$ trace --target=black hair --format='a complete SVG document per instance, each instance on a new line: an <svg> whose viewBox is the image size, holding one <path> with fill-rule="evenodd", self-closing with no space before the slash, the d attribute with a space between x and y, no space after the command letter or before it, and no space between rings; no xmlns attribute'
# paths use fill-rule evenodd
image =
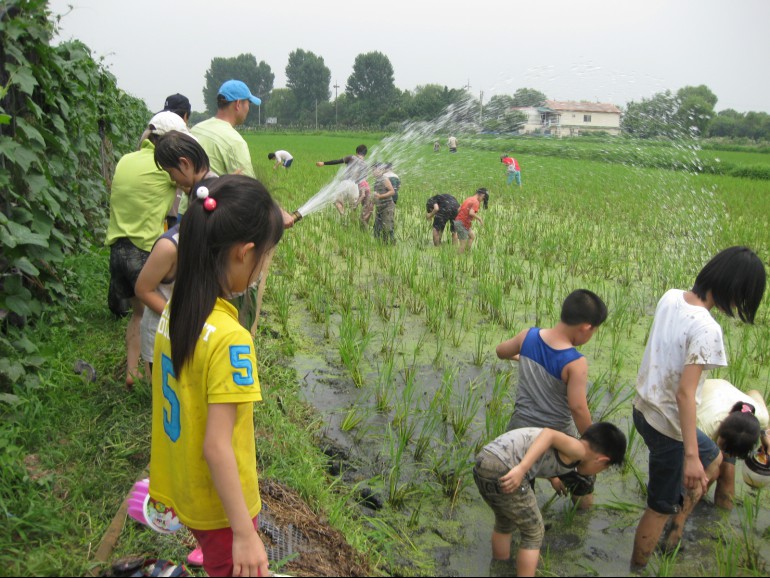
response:
<svg viewBox="0 0 770 578"><path fill-rule="evenodd" d="M219 178L203 180L201 185L208 188L209 198L217 201L214 210L204 209L203 200L193 196L180 228L180 242L178 248L178 270L170 305L169 333L174 373L179 376L184 366L193 356L196 344L205 322L212 310L218 297L228 297L230 289L227 285L229 251L235 244L254 242L259 267L265 254L280 241L284 228L281 210L260 181L244 175L226 175Z"/></svg>
<svg viewBox="0 0 770 578"><path fill-rule="evenodd" d="M586 441L594 452L608 457L609 461L608 465L619 465L623 463L625 456L627 443L625 434L619 428L612 424L607 422L597 422L588 427L581 436L581 439Z"/></svg>
<svg viewBox="0 0 770 578"><path fill-rule="evenodd" d="M475 194L479 194L483 195L483 205L484 209L488 209L489 194L486 188L482 187L481 187L476 190Z"/></svg>
<svg viewBox="0 0 770 578"><path fill-rule="evenodd" d="M155 146L154 159L157 166L162 169L174 168L179 170L180 166L179 159L185 157L191 162L196 173L210 168L210 162L207 154L195 138L182 132L173 130L160 137Z"/></svg>
<svg viewBox="0 0 770 578"><path fill-rule="evenodd" d="M270 160L274 159L276 155L274 154L276 153L270 152L272 153L268 153L267 158Z"/></svg>
<svg viewBox="0 0 770 578"><path fill-rule="evenodd" d="M356 154L363 156L364 156L368 153L368 149L366 145L360 144L356 149Z"/></svg>
<svg viewBox="0 0 770 578"><path fill-rule="evenodd" d="M755 409L753 405L738 401L733 407L729 415L722 421L717 430L717 438L722 438L721 449L730 456L745 460L757 445L761 431L760 422L753 413ZM745 405L752 411L743 411Z"/></svg>
<svg viewBox="0 0 770 578"><path fill-rule="evenodd" d="M758 256L746 246L734 246L721 251L706 264L697 276L692 291L702 300L706 300L709 292L718 308L730 317L734 317L736 309L740 319L748 324L753 322L765 290L766 280L766 273L764 265Z"/></svg>
<svg viewBox="0 0 770 578"><path fill-rule="evenodd" d="M587 323L595 327L600 326L606 319L608 315L608 310L606 305L600 297L591 291L584 289L578 289L569 294L562 304L561 315L560 320L567 325L574 326Z"/></svg>

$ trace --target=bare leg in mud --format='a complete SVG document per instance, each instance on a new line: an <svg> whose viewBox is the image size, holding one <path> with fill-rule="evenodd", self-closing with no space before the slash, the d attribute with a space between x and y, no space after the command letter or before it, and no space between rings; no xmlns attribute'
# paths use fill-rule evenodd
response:
<svg viewBox="0 0 770 578"><path fill-rule="evenodd" d="M703 490L699 487L696 489L686 491L684 499L683 506L680 511L673 517L670 532L667 537L665 547L666 551L673 551L677 546L681 539L686 521L695 506L703 495ZM722 454L718 453L717 458L704 470L709 480L709 484L716 479L720 471L720 467L722 463Z"/></svg>
<svg viewBox="0 0 770 578"><path fill-rule="evenodd" d="M128 389L132 388L135 382L143 377L142 372L139 366L141 345L140 332L140 327L142 318L144 311L144 304L136 297L132 297L130 300L132 308L132 315L128 323L126 334L127 366L127 370L125 384Z"/></svg>
<svg viewBox="0 0 770 578"><path fill-rule="evenodd" d="M639 523L635 534L633 552L631 562L631 572L640 573L647 565L648 561L656 547L663 532L665 526L671 515L657 512L647 507Z"/></svg>

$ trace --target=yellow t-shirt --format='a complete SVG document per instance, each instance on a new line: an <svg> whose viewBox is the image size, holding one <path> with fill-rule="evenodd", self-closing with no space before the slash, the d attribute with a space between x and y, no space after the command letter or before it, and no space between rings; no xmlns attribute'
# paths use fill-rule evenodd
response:
<svg viewBox="0 0 770 578"><path fill-rule="evenodd" d="M232 441L245 500L252 518L259 513L261 506L258 484L253 416L253 402L261 400L254 346L250 334L239 324L237 310L223 299L218 299L205 324L192 357L182 370L179 379L174 375L168 331L169 307L165 308L158 326L154 351L153 384L152 437L150 472L150 494L153 499L173 508L182 523L193 529L210 530L229 527L230 523L214 486L203 451L209 404L237 403L237 414Z"/></svg>

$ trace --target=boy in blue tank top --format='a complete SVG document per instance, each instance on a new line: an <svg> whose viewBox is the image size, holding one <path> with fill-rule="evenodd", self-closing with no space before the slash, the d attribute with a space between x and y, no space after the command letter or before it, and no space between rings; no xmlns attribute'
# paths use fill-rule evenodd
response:
<svg viewBox="0 0 770 578"><path fill-rule="evenodd" d="M574 348L588 342L596 330L607 318L607 307L595 293L582 288L571 293L562 304L560 321L549 330L533 327L498 345L496 351L498 358L519 361L519 378L513 414L506 430L528 427L547 427L574 437L581 435L593 424L587 402L588 363L585 357ZM569 493L582 510L592 506L594 479L573 474L551 478L551 484L559 494Z"/></svg>

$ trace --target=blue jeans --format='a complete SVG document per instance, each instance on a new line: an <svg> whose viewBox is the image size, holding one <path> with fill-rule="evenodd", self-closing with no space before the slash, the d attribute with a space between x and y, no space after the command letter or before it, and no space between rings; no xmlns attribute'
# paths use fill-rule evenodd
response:
<svg viewBox="0 0 770 578"><path fill-rule="evenodd" d="M521 172L519 171L509 171L508 173L507 184L511 185L514 180L515 180L518 185L521 186Z"/></svg>
<svg viewBox="0 0 770 578"><path fill-rule="evenodd" d="M649 459L649 474L647 507L654 511L663 514L676 514L682 506L684 493L683 486L684 454L684 444L659 432L648 423L641 412L634 408L633 413L633 419L637 430L644 440L650 452ZM720 451L716 444L705 434L701 430L696 430L700 460L704 468L708 467L717 457Z"/></svg>

